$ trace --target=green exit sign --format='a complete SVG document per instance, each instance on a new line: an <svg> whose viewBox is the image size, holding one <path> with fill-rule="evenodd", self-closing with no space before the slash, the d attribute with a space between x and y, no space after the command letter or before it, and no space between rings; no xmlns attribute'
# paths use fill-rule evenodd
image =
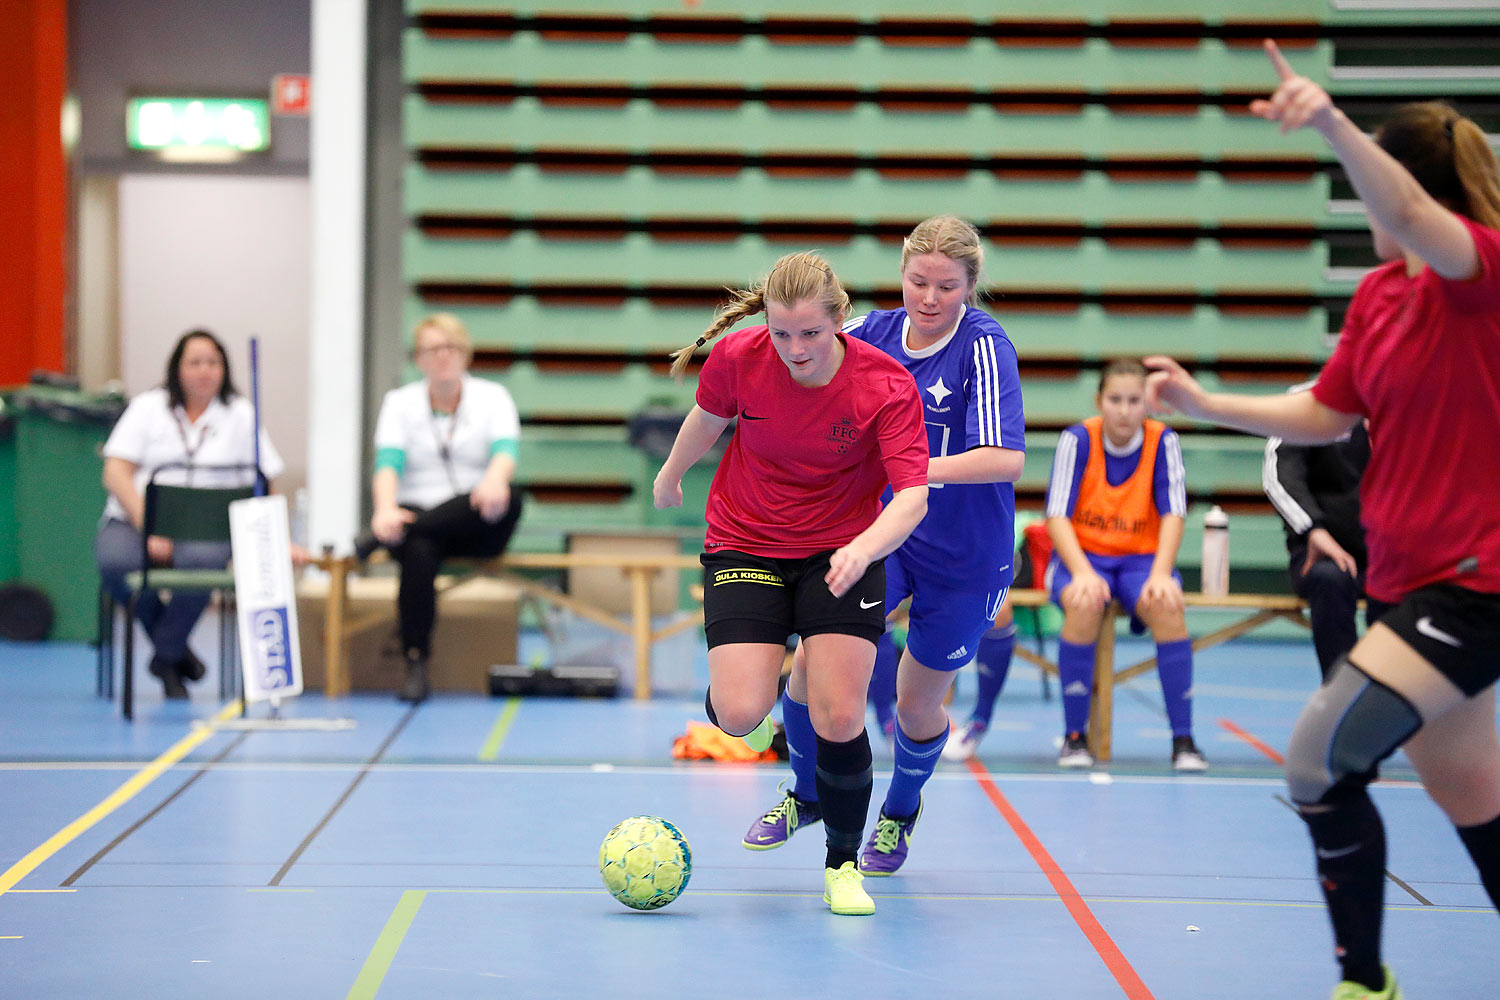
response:
<svg viewBox="0 0 1500 1000"><path fill-rule="evenodd" d="M211 158L266 151L270 146L268 100L252 98L212 98L145 97L129 99L127 106L127 142L130 149Z"/></svg>

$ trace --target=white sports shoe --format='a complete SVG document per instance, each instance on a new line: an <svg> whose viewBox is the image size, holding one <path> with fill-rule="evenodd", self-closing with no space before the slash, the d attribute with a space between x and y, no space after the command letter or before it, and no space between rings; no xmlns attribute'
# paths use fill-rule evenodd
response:
<svg viewBox="0 0 1500 1000"><path fill-rule="evenodd" d="M1173 769L1179 772L1202 772L1207 770L1208 766L1206 759L1194 742L1191 736L1173 738L1172 754L1171 758Z"/></svg>
<svg viewBox="0 0 1500 1000"><path fill-rule="evenodd" d="M987 726L984 722L970 721L957 732L951 735L942 752L942 759L953 762L961 762L969 760L976 756L977 749L987 730Z"/></svg>

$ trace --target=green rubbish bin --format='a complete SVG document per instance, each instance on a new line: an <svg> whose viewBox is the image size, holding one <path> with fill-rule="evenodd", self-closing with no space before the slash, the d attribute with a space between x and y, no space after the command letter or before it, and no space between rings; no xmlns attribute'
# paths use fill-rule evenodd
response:
<svg viewBox="0 0 1500 1000"><path fill-rule="evenodd" d="M50 638L66 641L86 641L95 638L99 579L94 554L94 539L107 495L102 484L102 447L125 404L118 396L100 396L54 385L34 384L14 392L9 409L15 423L14 535L19 541L16 580L41 590L53 605L54 625Z"/></svg>
<svg viewBox="0 0 1500 1000"><path fill-rule="evenodd" d="M19 549L15 510L16 447L15 421L10 406L9 393L0 393L0 584L7 583L17 578L19 570Z"/></svg>

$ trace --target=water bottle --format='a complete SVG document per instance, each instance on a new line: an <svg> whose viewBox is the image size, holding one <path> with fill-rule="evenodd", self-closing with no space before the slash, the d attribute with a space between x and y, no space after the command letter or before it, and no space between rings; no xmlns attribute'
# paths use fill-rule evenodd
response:
<svg viewBox="0 0 1500 1000"><path fill-rule="evenodd" d="M1215 504L1204 516L1201 571L1201 590L1203 594L1217 596L1228 594L1229 564L1229 521L1227 513Z"/></svg>

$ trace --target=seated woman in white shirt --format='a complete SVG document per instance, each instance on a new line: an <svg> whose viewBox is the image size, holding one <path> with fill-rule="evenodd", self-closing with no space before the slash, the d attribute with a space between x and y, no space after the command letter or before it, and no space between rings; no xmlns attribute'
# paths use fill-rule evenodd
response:
<svg viewBox="0 0 1500 1000"><path fill-rule="evenodd" d="M125 574L140 570L145 487L155 469L172 463L196 466L251 465L255 460L253 409L249 401L236 393L224 346L211 332L192 329L178 340L167 364L164 385L133 398L104 445L103 482L110 495L96 540L96 557L103 582L121 603L128 601ZM187 698L185 682L202 679L206 667L188 648L188 637L210 598L207 593L181 593L164 602L152 591L138 596L137 616L154 646L149 671L161 680L166 698ZM145 541L151 564L179 568L223 568L230 559L229 543L180 541L154 535ZM251 475L205 470L174 470L162 474L157 482L210 487L248 485ZM260 468L268 481L283 471L283 462L263 428L260 433Z"/></svg>
<svg viewBox="0 0 1500 1000"><path fill-rule="evenodd" d="M521 513L521 492L512 490L520 433L518 411L504 386L468 375L473 348L463 323L452 314L440 313L421 319L414 333L414 358L425 378L386 393L376 425L370 537L356 544L362 556L376 543L386 545L401 566L398 616L406 673L399 698L420 703L429 693L427 666L436 612L435 579L442 560L455 556L490 558L503 553Z"/></svg>

